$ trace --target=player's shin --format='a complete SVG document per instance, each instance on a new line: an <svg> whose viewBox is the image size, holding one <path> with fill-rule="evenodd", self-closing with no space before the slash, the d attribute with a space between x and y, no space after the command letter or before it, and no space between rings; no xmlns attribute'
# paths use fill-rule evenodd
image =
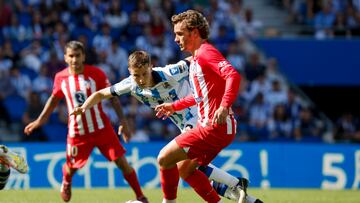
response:
<svg viewBox="0 0 360 203"><path fill-rule="evenodd" d="M160 168L160 178L162 189L164 195L164 199L163 202L169 203L176 202L178 184L179 180L179 172L177 166L175 165L174 167L167 169Z"/></svg>
<svg viewBox="0 0 360 203"><path fill-rule="evenodd" d="M63 181L68 182L66 183L71 183L72 181L72 177L75 172L75 169L70 169L65 163L62 168L63 176Z"/></svg>
<svg viewBox="0 0 360 203"><path fill-rule="evenodd" d="M212 203L217 203L221 200L217 193L216 192L212 187L207 177L203 173L198 170L195 170L192 174L185 179L186 182L206 201Z"/></svg>

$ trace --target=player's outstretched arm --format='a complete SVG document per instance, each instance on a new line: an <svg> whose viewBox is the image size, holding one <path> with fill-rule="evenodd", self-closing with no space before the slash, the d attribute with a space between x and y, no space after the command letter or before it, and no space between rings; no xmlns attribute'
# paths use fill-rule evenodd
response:
<svg viewBox="0 0 360 203"><path fill-rule="evenodd" d="M51 114L54 110L58 104L60 100L61 99L53 95L51 95L47 101L41 113L38 118L34 121L30 123L24 128L24 132L26 135L30 135L33 131L42 125L47 121Z"/></svg>
<svg viewBox="0 0 360 203"><path fill-rule="evenodd" d="M109 87L102 89L94 93L89 97L86 100L80 107L75 107L73 111L69 114L72 115L78 115L83 113L88 109L102 101L102 100L107 99L113 97L113 96L110 91L110 87Z"/></svg>

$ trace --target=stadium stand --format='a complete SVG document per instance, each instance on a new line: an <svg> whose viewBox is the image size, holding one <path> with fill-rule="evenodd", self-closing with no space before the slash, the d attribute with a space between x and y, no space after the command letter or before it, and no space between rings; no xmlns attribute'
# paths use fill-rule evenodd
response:
<svg viewBox="0 0 360 203"><path fill-rule="evenodd" d="M26 1L16 0L12 1L0 0L0 79L10 77L9 86L4 86L6 80L1 82L0 87L9 89L14 88L17 95L1 95L2 100L13 122L20 122L25 111L29 92L35 91L41 94L41 104L50 93L49 84L41 86L41 81L49 81L59 69L66 67L63 62L63 47L67 40L81 40L87 47L87 62L102 67L113 83L127 76L126 58L134 49L144 49L153 55L155 67L178 61L183 57L173 39L170 17L174 14L192 8L199 10L205 14L210 21L211 33L210 39L246 78L243 83L243 90L234 108L239 121L237 141L301 141L299 126L304 126L301 110L309 110L320 129L315 131L320 133L314 141L319 142L323 141L332 142L332 122L324 113L315 108L310 98L294 83L282 73L276 58L268 58L267 53L260 50L255 43L256 39L279 36L294 36L305 34L321 39L344 35L350 37L357 35L360 26L358 1L344 1L338 0L328 1L274 0L262 1L230 0L208 1L182 0L160 0L150 1L142 0L132 1L128 0L96 1L89 0L71 1ZM159 140L164 133L167 140L177 134L172 124L158 122L153 114L143 109L141 105L125 97L120 99L128 116L132 120L135 137L151 137L143 140ZM43 129L49 141L63 141L67 127L54 116ZM287 116L277 116L273 109L285 107ZM156 133L150 134L144 122L157 129ZM43 66L47 69L47 73L39 73ZM336 132L338 136L341 124L337 124ZM355 133L359 128L359 124L354 124ZM48 79L36 80L42 75ZM326 19L326 24L317 24L323 22L321 18ZM39 89L34 89L35 80ZM14 74L18 75L21 79L14 78ZM64 136L59 136L54 133L59 134L64 133ZM316 2L326 2L321 5ZM117 63L110 63L116 59ZM16 132L20 135L21 129ZM287 118L286 124L282 123ZM3 130L4 125L0 125Z"/></svg>

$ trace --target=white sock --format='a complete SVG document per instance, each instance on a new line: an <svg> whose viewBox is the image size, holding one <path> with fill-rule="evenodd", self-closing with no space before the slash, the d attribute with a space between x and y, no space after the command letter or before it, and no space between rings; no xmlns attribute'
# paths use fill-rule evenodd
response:
<svg viewBox="0 0 360 203"><path fill-rule="evenodd" d="M212 169L212 172L209 174L208 178L215 181L226 184L227 186L232 187L236 186L239 181L238 178L235 177L223 170L218 168L210 163L207 167L211 169Z"/></svg>
<svg viewBox="0 0 360 203"><path fill-rule="evenodd" d="M172 200L166 200L164 197L162 203L176 203L176 199Z"/></svg>

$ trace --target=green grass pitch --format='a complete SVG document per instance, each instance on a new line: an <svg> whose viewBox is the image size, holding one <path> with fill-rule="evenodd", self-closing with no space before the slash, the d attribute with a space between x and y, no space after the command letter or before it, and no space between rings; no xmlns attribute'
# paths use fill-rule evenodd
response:
<svg viewBox="0 0 360 203"><path fill-rule="evenodd" d="M287 189L250 189L248 193L261 199L266 203L360 203L360 192L353 190L331 190ZM134 198L132 191L128 188L119 188L115 189L73 189L72 198L71 203L123 203ZM0 203L60 203L64 202L60 198L59 191L52 189L32 189L30 190L6 190L0 191ZM178 192L177 203L199 203L204 202L190 189L181 188ZM162 197L161 189L144 189L144 192L149 199L151 203L161 203ZM231 201L223 198L223 203L230 203Z"/></svg>

